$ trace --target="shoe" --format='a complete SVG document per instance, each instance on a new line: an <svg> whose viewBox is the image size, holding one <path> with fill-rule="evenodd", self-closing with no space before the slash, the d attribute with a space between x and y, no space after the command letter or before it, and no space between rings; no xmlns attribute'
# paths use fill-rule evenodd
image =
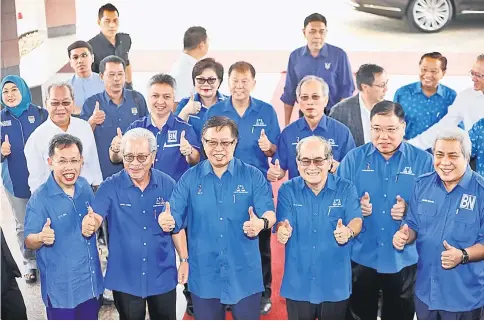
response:
<svg viewBox="0 0 484 321"><path fill-rule="evenodd" d="M194 305L191 304L187 305L186 312L189 316L194 317L194 313L193 306Z"/></svg>
<svg viewBox="0 0 484 321"><path fill-rule="evenodd" d="M272 307L272 303L270 298L262 298L261 300L260 311L261 315L266 315L270 312Z"/></svg>
<svg viewBox="0 0 484 321"><path fill-rule="evenodd" d="M113 294L111 290L105 289L105 290L102 297L102 305L112 305L114 303Z"/></svg>

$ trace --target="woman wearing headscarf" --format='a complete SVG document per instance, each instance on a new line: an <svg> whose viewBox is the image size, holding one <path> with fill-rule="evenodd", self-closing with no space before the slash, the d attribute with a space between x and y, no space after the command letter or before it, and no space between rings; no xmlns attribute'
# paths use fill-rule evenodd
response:
<svg viewBox="0 0 484 321"><path fill-rule="evenodd" d="M24 258L24 266L25 270L24 277L27 283L34 283L37 279L35 253L24 248L24 222L26 211L26 205L31 194L28 183L28 172L26 160L24 153L24 147L29 137L36 128L48 118L48 114L47 110L32 104L31 92L25 81L21 77L14 75L9 75L2 80L0 87L2 91L0 100L2 109L0 114L1 122L1 149L2 179L5 191L13 213L16 223L16 232L19 245Z"/></svg>

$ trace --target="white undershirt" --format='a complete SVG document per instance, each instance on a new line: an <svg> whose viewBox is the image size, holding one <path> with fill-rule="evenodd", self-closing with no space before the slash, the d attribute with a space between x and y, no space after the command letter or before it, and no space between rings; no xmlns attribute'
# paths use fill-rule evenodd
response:
<svg viewBox="0 0 484 321"><path fill-rule="evenodd" d="M359 103L362 122L363 131L364 135L364 140L365 144L371 141L370 124L370 111L367 109L362 97L361 93L357 96L359 96Z"/></svg>

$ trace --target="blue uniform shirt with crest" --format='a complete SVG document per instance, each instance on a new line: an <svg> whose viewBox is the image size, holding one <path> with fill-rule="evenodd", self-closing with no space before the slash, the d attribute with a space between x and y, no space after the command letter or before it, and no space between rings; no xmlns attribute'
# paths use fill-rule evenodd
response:
<svg viewBox="0 0 484 321"><path fill-rule="evenodd" d="M51 174L46 182L35 191L27 204L24 235L36 234L41 232L49 217L51 221L50 227L54 230L55 238L53 245L43 245L36 252L37 267L39 268L42 298L45 305L54 308L72 309L90 299L99 297L103 292L103 279L97 247L95 234L90 237L82 236L82 221L88 210L87 206L93 202L94 196L90 184L82 177L78 177L75 186L74 197L68 196L57 183Z"/></svg>
<svg viewBox="0 0 484 321"><path fill-rule="evenodd" d="M476 172L483 176L484 176L484 118L473 125L473 126L469 132L469 134L472 144L472 150L471 157L476 158Z"/></svg>
<svg viewBox="0 0 484 321"><path fill-rule="evenodd" d="M223 304L235 304L244 298L264 291L258 238L250 238L243 233L243 223L249 220L248 208L252 206L256 215L260 217L267 211L275 211L270 185L260 171L234 157L230 162L227 170L220 178L215 175L212 167L208 160L203 161L187 171L177 184L170 200L171 211L176 223L176 231L187 226L190 267L188 285L190 292L204 299L220 299Z"/></svg>
<svg viewBox="0 0 484 321"><path fill-rule="evenodd" d="M372 208L372 214L365 217L362 230L358 236L354 239L352 249L352 260L361 265L375 269L380 273L397 273L405 267L415 264L417 260L417 253L414 245L407 246L404 251L397 251L393 246L392 242L395 232L400 228L401 222L392 218L391 210L396 201L396 196L399 195L408 203L417 177L433 170L432 155L409 144L402 142L395 153L387 161L371 142L350 151L340 164L336 174L353 182L357 190L359 199L368 191Z"/></svg>
<svg viewBox="0 0 484 321"><path fill-rule="evenodd" d="M484 306L484 260L458 265L451 269L443 269L440 257L445 249L443 245L444 239L450 245L458 249L465 249L477 244L484 245L484 179L468 167L464 175L454 189L448 193L436 171L422 176L417 179L405 222L412 229L417 233L416 246L419 257L418 262L415 289L415 295L432 310L442 310L452 312L464 312L473 310Z"/></svg>
<svg viewBox="0 0 484 321"><path fill-rule="evenodd" d="M309 302L313 304L318 304L322 302L338 302L348 299L351 293L352 278L350 242L340 246L335 239L334 234L339 218L346 226L353 218L362 218L360 204L355 188L351 182L333 175L329 174L325 186L321 192L317 195L307 186L302 177L296 177L284 183L278 192L277 222L288 220L293 229L292 234L285 247L285 258L284 274L281 287L281 296L292 300Z"/></svg>
<svg viewBox="0 0 484 321"><path fill-rule="evenodd" d="M156 169L151 169L150 182L143 192L134 185L127 172L123 169L103 182L97 191L93 205L93 210L108 220L109 238L109 258L105 278L105 284L106 288L144 298L169 292L177 286L177 273L174 244L170 233L163 232L158 222L158 217L164 209L165 203L171 196L175 183L173 179L166 174Z"/></svg>

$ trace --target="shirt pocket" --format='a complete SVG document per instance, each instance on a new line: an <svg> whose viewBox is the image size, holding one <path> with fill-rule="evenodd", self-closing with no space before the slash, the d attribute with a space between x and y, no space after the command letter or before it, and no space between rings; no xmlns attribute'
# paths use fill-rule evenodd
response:
<svg viewBox="0 0 484 321"><path fill-rule="evenodd" d="M417 206L417 210L419 222L418 226L419 234L420 235L424 236L432 224L437 225L434 221L435 221L435 216L437 212L436 209L437 209L435 203L419 202Z"/></svg>
<svg viewBox="0 0 484 321"><path fill-rule="evenodd" d="M474 244L476 240L478 232L479 224L476 224L477 217L475 212L466 210L461 210L456 214L454 216L453 221L452 238L463 246L470 246Z"/></svg>

